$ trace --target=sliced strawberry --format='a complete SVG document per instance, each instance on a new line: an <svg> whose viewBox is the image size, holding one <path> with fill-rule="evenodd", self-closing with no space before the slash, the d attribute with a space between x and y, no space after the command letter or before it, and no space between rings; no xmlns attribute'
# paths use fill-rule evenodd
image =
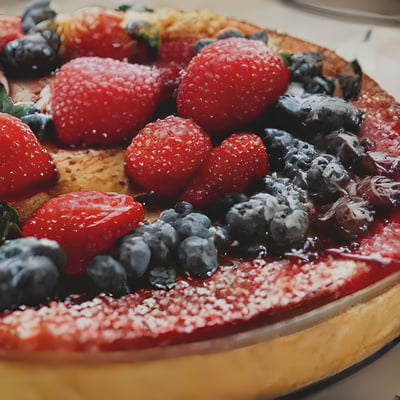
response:
<svg viewBox="0 0 400 400"><path fill-rule="evenodd" d="M196 124L189 120L174 116L170 116L162 120L147 124L135 137L127 149L125 158L127 174L133 181L160 195L169 196L175 196L181 192L193 174L200 166L211 150L211 142L209 136Z"/></svg>
<svg viewBox="0 0 400 400"><path fill-rule="evenodd" d="M85 56L91 56L108 57L121 60L133 61L134 56L135 42L129 35L123 26L124 14L123 12L96 7L81 8L66 18L59 19L59 24L56 31L61 35L61 39L64 49L63 59L68 60L75 58Z"/></svg>
<svg viewBox="0 0 400 400"><path fill-rule="evenodd" d="M276 54L261 41L235 37L217 41L204 47L199 54L192 59L183 77L178 91L177 102L179 115L192 119L210 133L219 133L238 128L258 117L267 107L277 100L287 86L289 78L289 72L280 56Z"/></svg>
<svg viewBox="0 0 400 400"><path fill-rule="evenodd" d="M17 16L4 15L0 15L0 55L2 52L4 47L7 43L11 41L19 38L23 36L21 25L21 17Z"/></svg>
<svg viewBox="0 0 400 400"><path fill-rule="evenodd" d="M268 173L269 165L267 153L262 141L257 135L249 133L243 133L241 134L234 134L223 141L220 146L215 147L187 187L182 195L182 199L191 203L195 206L200 208L205 207L223 195L230 192L244 192L255 179L260 178Z"/></svg>
<svg viewBox="0 0 400 400"><path fill-rule="evenodd" d="M160 89L159 74L154 68L135 64L130 64L109 58L89 57L81 57L68 62L57 72L52 87L52 110L58 138L62 142L69 145L105 145L130 140L145 124L151 117L159 102L160 96Z"/></svg>
<svg viewBox="0 0 400 400"><path fill-rule="evenodd" d="M8 114L0 113L0 200L13 199L38 191L42 188L53 184L57 181L58 175L56 167L50 155L44 150L36 137L30 128L19 119Z"/></svg>
<svg viewBox="0 0 400 400"><path fill-rule="evenodd" d="M107 252L113 248L116 240L137 226L144 216L143 207L130 196L96 191L80 191L60 195L50 200L39 209L34 216L25 222L23 226L23 235L51 239L58 242L67 255L67 265L65 269L66 274L81 274L85 272L87 263L95 256L103 252Z"/></svg>

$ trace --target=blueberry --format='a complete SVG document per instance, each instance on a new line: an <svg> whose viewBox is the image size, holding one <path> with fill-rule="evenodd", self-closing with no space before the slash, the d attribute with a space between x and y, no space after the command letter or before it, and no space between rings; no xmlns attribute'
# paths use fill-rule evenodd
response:
<svg viewBox="0 0 400 400"><path fill-rule="evenodd" d="M51 116L46 114L41 113L37 113L29 114L21 117L22 122L23 122L29 126L37 138L41 141L53 135L55 131L55 128L53 120Z"/></svg>
<svg viewBox="0 0 400 400"><path fill-rule="evenodd" d="M117 295L125 294L129 292L127 281L127 273L122 265L112 257L108 255L100 255L95 257L94 257L88 265L87 270L87 275L101 291L105 291Z"/></svg>
<svg viewBox="0 0 400 400"><path fill-rule="evenodd" d="M180 216L184 217L193 212L193 206L191 203L184 201L180 201L182 202L178 202L175 206L174 209Z"/></svg>
<svg viewBox="0 0 400 400"><path fill-rule="evenodd" d="M21 24L22 29L25 34L32 30L36 25L45 20L53 19L56 15L56 12L50 8L50 0L44 0L42 1L36 1L32 3L27 7L22 15Z"/></svg>
<svg viewBox="0 0 400 400"><path fill-rule="evenodd" d="M178 257L180 265L183 271L190 274L191 276L199 278L205 278L210 276L218 269L217 251L212 239L207 239L194 236L190 236L185 239L179 244L178 251Z"/></svg>
<svg viewBox="0 0 400 400"><path fill-rule="evenodd" d="M266 45L268 42L268 35L266 31L265 30L261 30L259 31L254 33L246 36L246 38L250 39L251 40L259 40L265 43Z"/></svg>
<svg viewBox="0 0 400 400"><path fill-rule="evenodd" d="M48 41L46 37L39 33L37 33L31 36L28 36L8 42L4 48L0 61L5 70L6 74L15 78L28 78L45 76L51 73L61 65L61 60L55 47L54 49L54 40Z"/></svg>
<svg viewBox="0 0 400 400"><path fill-rule="evenodd" d="M37 304L44 300L53 293L59 278L59 270L51 259L45 256L37 256L31 255L24 259L16 259L9 261L19 263L22 267L16 275L12 279L11 284L15 287L19 294L20 303L31 305Z"/></svg>
<svg viewBox="0 0 400 400"><path fill-rule="evenodd" d="M332 96L334 92L335 88L335 83L333 79L327 77L321 76L315 76L306 84L305 89L308 93L312 93L313 94L318 93L330 95Z"/></svg>
<svg viewBox="0 0 400 400"><path fill-rule="evenodd" d="M156 266L150 270L149 275L149 282L151 286L160 289L170 290L176 283L177 275L175 268Z"/></svg>
<svg viewBox="0 0 400 400"><path fill-rule="evenodd" d="M176 231L181 241L182 240L190 236L196 236L204 238L209 238L211 235L209 231L211 224L209 217L204 214L195 212L187 215L181 219L178 223L176 227Z"/></svg>
<svg viewBox="0 0 400 400"><path fill-rule="evenodd" d="M45 256L51 259L60 271L61 272L64 268L67 262L66 255L57 242L47 239L39 239L32 237L25 237L6 241L0 248L0 261L15 257L21 258L22 259L31 256Z"/></svg>
<svg viewBox="0 0 400 400"><path fill-rule="evenodd" d="M129 278L135 279L140 278L144 275L148 268L150 263L151 255L151 251L149 246L145 242L142 237L138 236L130 235L126 235L122 240L121 244L119 248L119 255L118 259L125 269Z"/></svg>
<svg viewBox="0 0 400 400"><path fill-rule="evenodd" d="M354 133L358 133L362 120L363 113L352 104L339 97L333 97L323 94L311 94L298 98L292 96L284 95L279 98L275 107L277 122L279 127L302 136L311 137L318 133L327 134L335 130L342 128Z"/></svg>
<svg viewBox="0 0 400 400"><path fill-rule="evenodd" d="M248 200L248 196L246 194L233 192L234 193L229 193L224 195L215 201L206 211L207 215L213 220L217 220L223 223L227 222L226 221L226 215L232 206L238 203L244 202Z"/></svg>
<svg viewBox="0 0 400 400"><path fill-rule="evenodd" d="M308 212L304 209L297 209L293 210L289 207L280 206L270 223L270 234L273 245L282 248L287 249L300 246L305 241L306 235L309 225L309 217Z"/></svg>
<svg viewBox="0 0 400 400"><path fill-rule="evenodd" d="M248 201L234 205L227 214L226 218L230 235L241 243L248 243L252 241L259 242L265 241L267 237L267 220L271 218L275 214L275 209L278 205L278 202L276 198L268 194L260 194L257 198L252 197Z"/></svg>
<svg viewBox="0 0 400 400"><path fill-rule="evenodd" d="M226 226L214 225L209 228L209 231L216 247L219 250L224 250L230 246L232 242L232 240L230 236L228 228Z"/></svg>
<svg viewBox="0 0 400 400"><path fill-rule="evenodd" d="M226 30L217 35L216 39L219 40L226 39L230 38L237 37L241 38L244 37L243 33L238 30L234 29L229 29L227 30Z"/></svg>
<svg viewBox="0 0 400 400"><path fill-rule="evenodd" d="M309 82L313 77L318 76L322 74L322 64L323 66L322 58L320 54L316 52L301 52L292 54L291 59L291 68L292 72L291 75L293 80L305 83Z"/></svg>
<svg viewBox="0 0 400 400"><path fill-rule="evenodd" d="M361 91L362 79L360 75L349 75L341 74L336 76L339 84L342 91L342 97L346 100L352 99L357 97Z"/></svg>
<svg viewBox="0 0 400 400"><path fill-rule="evenodd" d="M199 52L206 46L214 42L216 40L212 39L201 39L194 43L194 48L195 54L201 53Z"/></svg>
<svg viewBox="0 0 400 400"><path fill-rule="evenodd" d="M157 262L163 263L170 257L171 253L176 247L178 239L177 232L173 226L160 219L150 224L145 224L134 230L131 234L135 236L140 236L149 247L151 252L152 263Z"/></svg>

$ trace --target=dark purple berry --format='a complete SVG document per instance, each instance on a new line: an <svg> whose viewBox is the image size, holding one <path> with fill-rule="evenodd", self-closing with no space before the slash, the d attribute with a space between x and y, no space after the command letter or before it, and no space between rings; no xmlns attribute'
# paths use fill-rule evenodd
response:
<svg viewBox="0 0 400 400"><path fill-rule="evenodd" d="M292 54L290 58L291 64L291 76L293 81L298 81L304 83L308 83L313 77L318 76L322 74L322 58L320 54L316 52L301 52Z"/></svg>
<svg viewBox="0 0 400 400"><path fill-rule="evenodd" d="M99 290L108 292L117 295L125 294L129 292L127 281L127 274L122 264L109 255L100 255L95 257L94 257L88 265L87 270L87 275L94 283Z"/></svg>
<svg viewBox="0 0 400 400"><path fill-rule="evenodd" d="M56 13L50 6L50 0L43 0L41 1L35 1L30 4L25 10L22 16L21 23L22 30L26 34L34 28L41 22L47 20L53 19L56 15Z"/></svg>
<svg viewBox="0 0 400 400"><path fill-rule="evenodd" d="M132 279L137 279L142 277L145 273L149 267L150 263L151 256L151 252L150 248L147 244L142 237L138 236L130 235L126 235L122 240L119 249L119 254L118 259L125 269L129 278Z"/></svg>

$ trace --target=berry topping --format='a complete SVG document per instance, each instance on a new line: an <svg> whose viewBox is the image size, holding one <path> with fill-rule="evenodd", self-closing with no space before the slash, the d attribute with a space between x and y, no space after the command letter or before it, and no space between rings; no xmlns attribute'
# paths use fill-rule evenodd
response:
<svg viewBox="0 0 400 400"><path fill-rule="evenodd" d="M47 297L53 294L61 272L65 265L66 261L64 252L56 242L45 239L38 239L27 237L6 241L0 248L0 310L14 306L23 304L34 305L46 300Z"/></svg>
<svg viewBox="0 0 400 400"><path fill-rule="evenodd" d="M51 156L44 150L29 127L17 118L5 113L0 113L0 189L0 199L14 199L19 196L27 195L38 191L42 188L51 185L55 183L58 177L56 167L52 160Z"/></svg>
<svg viewBox="0 0 400 400"><path fill-rule="evenodd" d="M135 42L123 27L124 13L119 11L109 10L98 7L81 8L67 17L57 18L58 25L56 31L60 34L64 50L63 58L67 60L74 58L88 56L96 56L121 60L133 61L134 57Z"/></svg>
<svg viewBox="0 0 400 400"><path fill-rule="evenodd" d="M131 64L107 58L91 57L81 57L64 64L56 74L52 88L52 111L58 139L62 142L69 145L93 145L97 146L125 141L131 139L144 125L151 117L158 105L160 94L159 74L156 70L146 66Z"/></svg>
<svg viewBox="0 0 400 400"><path fill-rule="evenodd" d="M282 59L270 49L261 41L242 38L229 38L231 39L218 40L204 47L202 51L192 59L180 83L177 100L178 111L181 116L191 118L209 132L221 133L231 129L238 128L256 118L283 93L288 83L289 73Z"/></svg>
<svg viewBox="0 0 400 400"><path fill-rule="evenodd" d="M118 258L120 262L124 267L126 271L127 275L130 279L136 279L140 278L144 275L147 270L149 266L152 253L149 246L141 236L132 235L128 235L123 237L119 248L119 256Z"/></svg>
<svg viewBox="0 0 400 400"><path fill-rule="evenodd" d="M38 210L33 217L27 220L23 226L23 235L40 238L47 238L57 241L66 253L68 262L64 271L68 274L81 274L85 272L88 262L95 256L112 249L117 239L128 233L131 229L135 228L143 218L144 214L142 205L134 201L132 197L124 195L91 191L82 191L63 194L51 199Z"/></svg>
<svg viewBox="0 0 400 400"><path fill-rule="evenodd" d="M17 211L6 203L7 202L0 201L0 245L8 238L12 236L18 237L21 233L20 228L18 223L19 221L19 217Z"/></svg>
<svg viewBox="0 0 400 400"><path fill-rule="evenodd" d="M266 151L262 141L259 137L254 134L249 133L233 134L224 140L220 145L214 148L192 180L186 188L182 196L182 199L191 203L196 207L203 208L210 205L220 197L231 192L244 192L255 180L260 178L267 174L268 170L268 159Z"/></svg>
<svg viewBox="0 0 400 400"><path fill-rule="evenodd" d="M168 196L176 196L182 191L192 176L199 168L211 150L211 142L209 136L196 124L190 120L174 116L170 116L164 119L148 124L136 135L127 149L125 158L127 175L135 182L159 195Z"/></svg>

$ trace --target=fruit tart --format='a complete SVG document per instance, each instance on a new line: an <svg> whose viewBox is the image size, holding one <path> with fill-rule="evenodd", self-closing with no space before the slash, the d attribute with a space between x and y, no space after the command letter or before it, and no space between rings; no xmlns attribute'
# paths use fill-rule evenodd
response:
<svg viewBox="0 0 400 400"><path fill-rule="evenodd" d="M4 30L0 30L0 244L0 357L2 394L8 399L100 399L109 397L242 399L278 396L330 376L368 357L400 334L400 285L400 157L400 105L364 73L356 60L347 62L328 49L279 33L206 11L184 12L176 9L84 8L67 15L57 13L48 2L32 3L22 16L0 16Z"/></svg>

